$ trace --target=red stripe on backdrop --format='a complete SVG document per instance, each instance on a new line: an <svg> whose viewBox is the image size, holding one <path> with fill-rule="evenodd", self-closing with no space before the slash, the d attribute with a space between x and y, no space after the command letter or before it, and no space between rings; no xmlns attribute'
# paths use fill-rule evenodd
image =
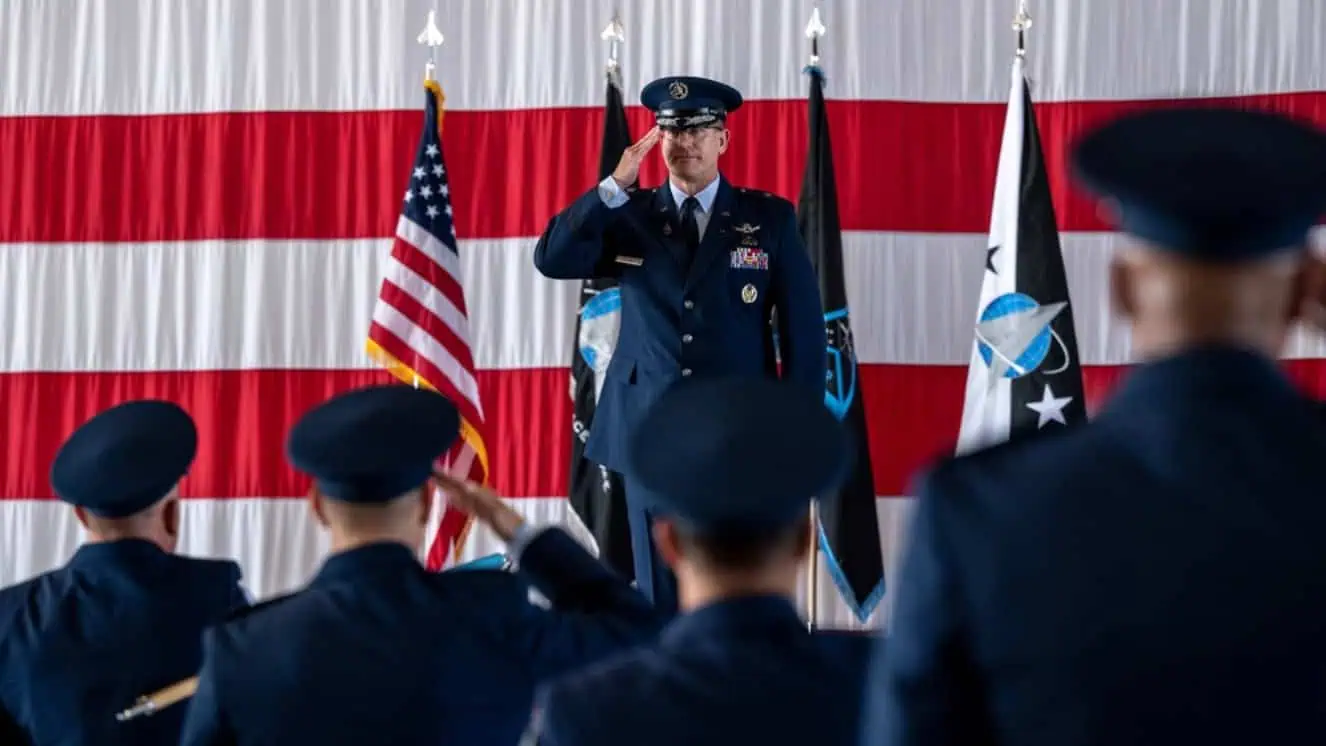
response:
<svg viewBox="0 0 1326 746"><path fill-rule="evenodd" d="M251 371L0 375L0 398L8 407L3 434L0 499L51 497L47 468L61 439L96 410L132 397L160 397L179 402L194 415L200 429L200 455L182 490L189 497L279 497L303 495L308 482L288 467L283 457L285 431L301 413L336 391L390 379L384 371L358 371ZM510 497L547 497L565 495L569 454L567 427L571 412L566 369L481 370L478 379L487 415L488 443L495 488ZM934 458L951 452L959 424L966 367L866 365L861 370L878 495L904 495L918 469ZM1089 366L1085 371L1089 406L1097 407L1127 368L1120 366ZM1288 363L1292 376L1316 395L1326 394L1326 360L1301 360Z"/></svg>
<svg viewBox="0 0 1326 746"><path fill-rule="evenodd" d="M388 236L395 227L421 120L419 111L238 113L120 117L0 118L0 151L11 156L0 176L0 242L48 242L186 240L225 238L316 238ZM830 104L843 225L846 230L984 233L986 229L1005 105L833 100ZM444 134L457 229L462 237L510 237L538 235L550 217L594 183L603 113L596 107L487 112L449 111ZM800 184L806 137L804 101L753 101L732 117L733 143L723 167L733 182L795 198ZM1088 126L1124 111L1173 102L1042 102L1038 115L1062 230L1104 230L1092 204L1067 188L1065 159L1068 145ZM1326 125L1326 92L1239 97L1240 105L1284 111ZM661 182L661 160L651 157L643 173L644 184ZM650 124L647 112L631 109L632 132L642 134Z"/></svg>

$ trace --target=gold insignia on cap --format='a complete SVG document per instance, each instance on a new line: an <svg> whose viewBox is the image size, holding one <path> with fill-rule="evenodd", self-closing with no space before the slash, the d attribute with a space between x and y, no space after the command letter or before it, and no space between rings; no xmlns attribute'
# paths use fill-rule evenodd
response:
<svg viewBox="0 0 1326 746"><path fill-rule="evenodd" d="M669 95L676 100L687 98L689 91L688 86L684 83L680 81L673 81L668 88Z"/></svg>
<svg viewBox="0 0 1326 746"><path fill-rule="evenodd" d="M758 296L758 292L754 285L748 283L742 288L741 295L742 299L745 303L750 304L755 302Z"/></svg>

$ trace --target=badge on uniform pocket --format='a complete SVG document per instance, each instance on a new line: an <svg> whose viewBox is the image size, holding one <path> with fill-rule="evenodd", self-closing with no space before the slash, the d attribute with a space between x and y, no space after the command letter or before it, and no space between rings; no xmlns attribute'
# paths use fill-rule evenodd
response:
<svg viewBox="0 0 1326 746"><path fill-rule="evenodd" d="M752 304L758 299L758 292L756 288L753 284L748 283L741 289L741 299L747 304Z"/></svg>

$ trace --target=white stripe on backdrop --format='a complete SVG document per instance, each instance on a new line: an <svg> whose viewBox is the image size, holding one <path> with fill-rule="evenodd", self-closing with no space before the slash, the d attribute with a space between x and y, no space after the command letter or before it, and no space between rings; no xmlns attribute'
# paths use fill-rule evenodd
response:
<svg viewBox="0 0 1326 746"><path fill-rule="evenodd" d="M210 0L34 0L4 4L0 46L0 115L414 108L419 105L418 76L427 54L413 42L428 9L434 9L446 41L438 57L450 107L477 110L602 105L601 71L606 51L597 34L618 6L628 35L622 56L625 88L632 92L656 76L685 73L719 76L736 84L751 98L803 98L804 29L810 0ZM1326 6L1317 0L1034 0L1028 71L1038 100L1141 99L1326 89ZM1003 103L1014 42L1010 26L1015 0L831 0L821 11L829 30L821 56L835 98Z"/></svg>
<svg viewBox="0 0 1326 746"><path fill-rule="evenodd" d="M364 4L358 0L34 0L0 7L0 116L416 109L422 104L419 77L425 54L413 41L427 10L435 6L447 41L438 60L450 110L506 110L536 107L601 107L603 48L596 33L618 5L628 34L623 61L628 91L655 76L686 71L735 82L750 99L803 99L804 23L811 3L794 0L392 0ZM0 375L201 370L341 371L371 368L361 349L396 218L383 223L379 240L266 240L208 236L193 242L104 244L14 243L0 247ZM1326 6L1316 0L1086 0L1072 3L1033 0L1029 69L1037 102L1326 91ZM833 0L823 11L829 30L823 59L833 99L997 103L1006 97L1014 0ZM846 262L859 353L864 363L881 366L966 364L984 249L984 234L876 232L849 233ZM545 281L530 266L531 237L462 240L463 269L477 364L483 372L560 368L568 363L575 284ZM312 572L326 547L293 495L242 496L188 501L184 552L241 559L255 594L267 596L294 587ZM58 565L75 548L79 534L63 507L10 489L0 504L0 584ZM1128 360L1127 335L1110 321L1099 282L1113 235L1075 232L1063 239L1085 363L1116 364ZM890 572L895 571L908 502L880 500L881 532ZM538 520L571 519L562 499L526 496L512 503ZM820 619L835 626L856 626L824 577ZM5 462L0 475L9 486L47 466ZM1298 340L1292 356L1326 358L1321 342ZM480 534L466 553L472 557L495 548ZM835 131L840 148L866 147ZM252 154L216 152L213 158L243 159ZM66 197L82 194L74 172ZM25 179L0 177L0 191ZM871 624L887 620L888 600ZM972 158L995 158L970 146ZM133 195L148 208L153 195Z"/></svg>
<svg viewBox="0 0 1326 746"><path fill-rule="evenodd" d="M375 367L362 351L364 331L378 292L382 270L390 264L390 239L331 241L220 241L135 244L5 245L0 252L0 329L11 330L0 342L0 371L112 371L246 369L350 369ZM973 234L846 233L844 241L845 272L854 317L870 321L857 335L857 355L864 364L964 365L969 353L987 238ZM462 241L460 249L476 366L486 370L569 366L573 327L563 322L574 314L578 286L541 277L530 262L535 238ZM1076 316L1080 355L1087 366L1129 362L1128 332L1111 321L1104 282L1109 255L1121 239L1116 234L1072 233L1064 235L1065 260ZM1314 336L1296 338L1285 355L1294 358L1326 358L1326 341Z"/></svg>

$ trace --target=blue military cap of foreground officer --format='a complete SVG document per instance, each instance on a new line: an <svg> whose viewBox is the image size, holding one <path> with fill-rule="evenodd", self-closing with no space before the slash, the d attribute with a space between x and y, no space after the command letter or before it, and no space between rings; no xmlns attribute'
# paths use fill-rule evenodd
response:
<svg viewBox="0 0 1326 746"><path fill-rule="evenodd" d="M456 484L433 474L434 463L458 437L459 418L452 403L436 392L386 384L343 393L306 414L289 433L288 454L292 465L314 478L310 507L331 534L332 552L305 589L261 604L207 633L198 689L189 708L182 742L188 746L255 743L364 744L457 743L478 746L507 746L519 739L537 682L653 636L659 623L648 602L558 528L535 530L491 492L471 487L451 499L473 499L476 519L508 543L517 572L471 567L462 572L429 573L417 559L432 501L431 479L457 490ZM549 602L548 610L530 603L531 587Z"/></svg>
<svg viewBox="0 0 1326 746"><path fill-rule="evenodd" d="M869 654L869 638L810 634L793 604L800 569L811 546L807 516L810 498L839 484L846 475L851 453L845 429L823 404L822 395L779 381L729 377L678 384L665 392L643 418L628 447L631 472L649 491L660 553L676 568L683 611L663 632L659 642L561 679L542 691L526 742L560 746L660 745L801 744L843 745L854 743L858 730L861 684Z"/></svg>
<svg viewBox="0 0 1326 746"><path fill-rule="evenodd" d="M55 492L64 502L83 508L93 515L106 518L122 518L138 512L161 500L186 474L196 454L198 438L195 426L189 414L173 403L156 400L142 400L124 403L104 411L75 431L61 447L52 463L50 477Z"/></svg>
<svg viewBox="0 0 1326 746"><path fill-rule="evenodd" d="M1326 531L1326 438L1315 410L1278 367L1275 359L1309 298L1304 289L1321 266L1309 259L1309 230L1326 209L1326 132L1273 114L1218 108L1152 111L1119 119L1088 134L1073 151L1078 179L1102 198L1129 240L1113 258L1109 281L1117 312L1128 318L1136 366L1092 422L1054 435L1011 442L939 464L922 482L885 660L874 667L862 745L990 743L1049 744L1232 744L1326 742L1326 635L1326 554L1319 548Z"/></svg>
<svg viewBox="0 0 1326 746"><path fill-rule="evenodd" d="M178 742L183 713L178 709L131 723L116 722L115 714L140 696L195 674L201 662L201 630L246 603L239 566L232 561L189 558L174 554L181 521L176 486L185 477L195 457L198 435L189 414L166 401L144 400L121 403L89 419L62 444L51 466L51 481L58 498L72 506L89 539L65 566L0 591L0 744L97 744L172 745Z"/></svg>

